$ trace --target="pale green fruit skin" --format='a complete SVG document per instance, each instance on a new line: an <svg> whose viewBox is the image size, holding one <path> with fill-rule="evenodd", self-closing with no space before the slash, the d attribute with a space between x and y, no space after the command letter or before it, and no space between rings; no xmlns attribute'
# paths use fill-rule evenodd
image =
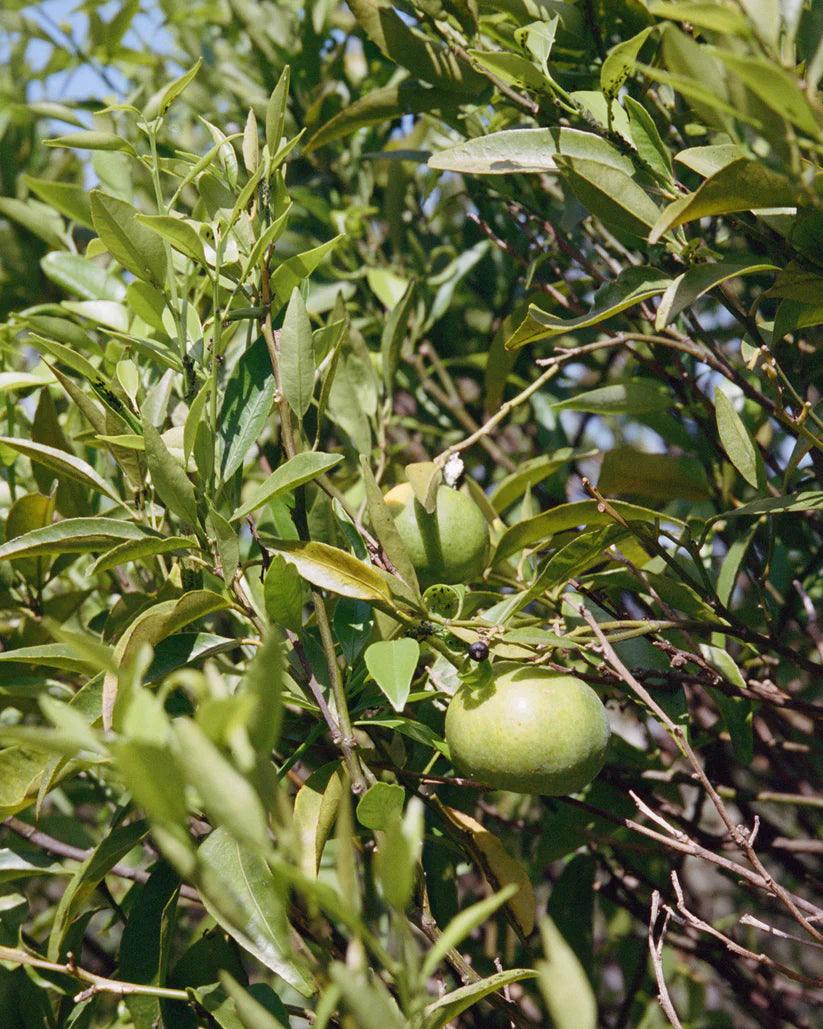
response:
<svg viewBox="0 0 823 1029"><path fill-rule="evenodd" d="M480 576L486 564L489 546L489 529L483 514L471 498L452 488L441 486L437 490L435 511L429 515L416 499L410 484L404 482L390 490L384 498L390 510L403 543L417 574L420 586L424 589L435 583L455 584L462 583L467 584Z"/></svg>
<svg viewBox="0 0 823 1029"><path fill-rule="evenodd" d="M523 793L560 796L577 792L590 782L602 768L610 734L610 728L605 708L596 693L577 677L521 666L494 673L490 685L478 689L464 684L455 694L447 711L445 732L454 765L465 775L495 788Z"/></svg>

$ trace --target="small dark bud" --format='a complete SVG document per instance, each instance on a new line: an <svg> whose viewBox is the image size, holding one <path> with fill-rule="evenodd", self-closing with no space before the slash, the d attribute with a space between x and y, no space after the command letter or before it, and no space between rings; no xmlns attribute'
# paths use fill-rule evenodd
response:
<svg viewBox="0 0 823 1029"><path fill-rule="evenodd" d="M487 644L482 641L476 641L470 645L468 652L471 659L476 662L481 662L487 659L489 655L489 649Z"/></svg>

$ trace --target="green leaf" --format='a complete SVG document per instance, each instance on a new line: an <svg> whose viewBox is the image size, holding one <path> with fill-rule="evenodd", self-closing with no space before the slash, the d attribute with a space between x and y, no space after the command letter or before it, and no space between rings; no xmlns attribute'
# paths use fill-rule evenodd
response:
<svg viewBox="0 0 823 1029"><path fill-rule="evenodd" d="M195 64L183 74L161 89L150 98L143 111L144 120L150 121L159 117L163 117L168 109L174 101L186 88L198 73L202 63L202 59L198 58Z"/></svg>
<svg viewBox="0 0 823 1029"><path fill-rule="evenodd" d="M665 181L672 181L672 160L670 152L662 139L655 123L645 107L629 95L625 95L623 102L629 121L631 137L641 159Z"/></svg>
<svg viewBox="0 0 823 1029"><path fill-rule="evenodd" d="M282 696L284 665L282 643L278 631L268 631L247 668L242 683L242 693L252 699L253 706L247 718L246 727L251 744L264 760L268 761L280 735L283 703Z"/></svg>
<svg viewBox="0 0 823 1029"><path fill-rule="evenodd" d="M343 790L343 779L340 762L334 760L314 771L298 790L294 803L294 827L301 851L301 869L310 878L316 878L325 844L335 820Z"/></svg>
<svg viewBox="0 0 823 1029"><path fill-rule="evenodd" d="M230 606L227 599L209 590L193 590L176 599L161 601L140 612L122 633L115 649L115 657L118 667L127 667L144 644L154 647L159 642L192 622L218 610L222 610ZM118 678L110 673L104 679L102 713L104 728L111 728L118 687Z"/></svg>
<svg viewBox="0 0 823 1029"><path fill-rule="evenodd" d="M743 211L755 211L765 208L795 206L798 201L798 189L788 178L756 161L743 158L731 162L704 181L697 191L673 202L662 211L649 236L649 243L655 243L669 230L700 218Z"/></svg>
<svg viewBox="0 0 823 1029"><path fill-rule="evenodd" d="M736 144L730 143L687 148L678 152L675 156L675 160L694 171L703 178L707 178L731 163L746 156L742 148Z"/></svg>
<svg viewBox="0 0 823 1029"><path fill-rule="evenodd" d="M814 110L802 90L797 76L773 60L762 57L734 53L711 46L708 51L719 60L768 106L807 135L819 140L821 136L821 127Z"/></svg>
<svg viewBox="0 0 823 1029"><path fill-rule="evenodd" d="M705 28L719 33L732 35L748 33L749 25L743 13L733 6L715 2L694 2L694 0L648 0L646 5L650 12L657 16L687 23L698 28Z"/></svg>
<svg viewBox="0 0 823 1029"><path fill-rule="evenodd" d="M302 581L296 568L277 553L271 556L269 566L265 574L263 589L266 613L273 624L282 626L298 633L302 627L303 613L303 590Z"/></svg>
<svg viewBox="0 0 823 1029"><path fill-rule="evenodd" d="M271 286L280 304L285 304L291 296L293 290L319 266L344 237L343 233L314 248L294 256L281 263L271 277Z"/></svg>
<svg viewBox="0 0 823 1029"><path fill-rule="evenodd" d="M617 148L593 133L567 128L504 130L458 144L432 155L428 162L431 168L469 174L490 174L535 173L557 171L556 157L587 159L630 175L634 170L631 160L621 154Z"/></svg>
<svg viewBox="0 0 823 1029"><path fill-rule="evenodd" d="M378 0L351 0L350 9L368 36L388 58L412 72L414 76L432 84L465 96L475 96L483 91L486 85L485 79L449 51L443 44L433 42L408 24L389 5Z"/></svg>
<svg viewBox="0 0 823 1029"><path fill-rule="evenodd" d="M416 639L404 638L397 640L387 640L374 643L365 650L365 660L368 671L396 712L401 713L407 701L411 685L420 655L420 648Z"/></svg>
<svg viewBox="0 0 823 1029"><path fill-rule="evenodd" d="M220 980L232 1001L243 1029L289 1029L290 1023L288 1012L275 992L265 983L258 983L248 988L243 987L227 972L221 971ZM265 997L269 1006L265 1006L255 997L254 993ZM270 1007L276 1011L276 1016L271 1012Z"/></svg>
<svg viewBox="0 0 823 1029"><path fill-rule="evenodd" d="M35 852L23 856L11 848L2 847L0 851L0 884L4 885L23 879L32 877L62 875L72 875L72 870L56 862L51 862L46 855Z"/></svg>
<svg viewBox="0 0 823 1029"><path fill-rule="evenodd" d="M387 829L401 818L405 801L405 791L402 786L378 781L373 784L359 799L356 809L356 816L359 823L365 827L374 830L383 830Z"/></svg>
<svg viewBox="0 0 823 1029"><path fill-rule="evenodd" d="M142 561L163 554L182 554L197 549L197 545L192 538L180 536L171 536L163 539L150 538L139 540L127 541L115 547L96 561L91 570L92 574L98 574L131 562Z"/></svg>
<svg viewBox="0 0 823 1029"><path fill-rule="evenodd" d="M552 405L555 411L571 410L603 415L640 414L669 409L672 402L671 394L669 388L649 380L638 380L616 383L581 393Z"/></svg>
<svg viewBox="0 0 823 1029"><path fill-rule="evenodd" d="M305 542L290 540L276 539L268 542L288 562L294 566L302 577L315 586L341 595L363 600L386 603L390 602L391 594L387 581L376 569L338 548L316 541Z"/></svg>
<svg viewBox="0 0 823 1029"><path fill-rule="evenodd" d="M624 446L608 451L604 456L601 466L598 487L601 493L608 496L632 494L664 502L676 498L695 501L704 500L711 496L702 463L692 458L667 454L650 454L628 446Z"/></svg>
<svg viewBox="0 0 823 1029"><path fill-rule="evenodd" d="M546 545L555 534L583 525L588 526L614 524L614 520L606 511L600 510L598 501L590 500L559 505L532 518L519 522L507 530L499 541L495 555L495 561L501 561L522 549L537 544ZM637 521L654 523L660 519L682 525L679 520L668 514L664 515L657 511L620 501L613 501L609 506L627 522Z"/></svg>
<svg viewBox="0 0 823 1029"><path fill-rule="evenodd" d="M148 832L147 823L138 821L112 829L81 864L65 888L55 912L49 937L47 954L50 961L66 960L63 951L64 941L73 922L82 915L98 886L112 867L120 861L145 838Z"/></svg>
<svg viewBox="0 0 823 1029"><path fill-rule="evenodd" d="M491 896L467 907L452 918L427 953L420 972L420 982L426 984L450 950L457 947L476 928L489 920L493 914L517 893L518 885L511 883Z"/></svg>
<svg viewBox="0 0 823 1029"><path fill-rule="evenodd" d="M119 151L136 157L136 152L132 144L127 140L110 132L91 130L84 130L68 135L56 137L44 140L45 145L51 147L92 150L93 151Z"/></svg>
<svg viewBox="0 0 823 1029"><path fill-rule="evenodd" d="M81 185L53 180L36 178L29 175L24 175L23 180L28 188L33 192L43 201L61 214L80 225L87 228L93 228L89 197L87 192Z"/></svg>
<svg viewBox="0 0 823 1029"><path fill-rule="evenodd" d="M659 331L673 322L680 313L685 310L708 291L733 278L758 273L778 270L777 266L768 262L721 262L693 266L672 281L660 301L656 314L655 329Z"/></svg>
<svg viewBox="0 0 823 1029"><path fill-rule="evenodd" d="M199 847L198 858L202 871L199 886L207 911L240 945L304 996L310 996L314 991L314 983L291 954L289 927L286 917L286 891L258 855L242 846L224 829L217 828Z"/></svg>
<svg viewBox="0 0 823 1029"><path fill-rule="evenodd" d="M650 228L656 224L660 213L658 207L639 184L624 171L594 160L558 156L557 163L572 191L579 201L608 228L644 241Z"/></svg>
<svg viewBox="0 0 823 1029"><path fill-rule="evenodd" d="M497 973L447 993L425 1007L426 1029L441 1029L456 1018L459 1014L490 994L504 989L512 984L527 979L534 978L538 975L534 970L525 968L514 968ZM582 1022L579 1029L583 1029Z"/></svg>
<svg viewBox="0 0 823 1029"><path fill-rule="evenodd" d="M166 278L166 254L163 242L157 235L138 221L138 211L127 202L95 189L90 194L92 217L95 229L111 255L128 271L137 277L162 288Z"/></svg>
<svg viewBox="0 0 823 1029"><path fill-rule="evenodd" d="M0 396L4 393L43 387L55 381L51 375L45 376L24 372L7 371L9 372L0 372Z"/></svg>
<svg viewBox="0 0 823 1029"><path fill-rule="evenodd" d="M181 217L161 215L149 215L137 214L136 220L170 243L172 247L188 258L205 267L207 262L201 238L191 222Z"/></svg>
<svg viewBox="0 0 823 1029"><path fill-rule="evenodd" d="M737 413L732 402L723 390L719 388L715 390L714 402L717 427L721 442L731 462L749 484L757 488L759 466L758 453L753 441L741 418Z"/></svg>
<svg viewBox="0 0 823 1029"><path fill-rule="evenodd" d="M195 722L188 718L177 718L174 723L174 730L177 741L177 761L189 785L195 789L210 820L216 826L222 826L236 839L247 846L264 851L269 845L266 815L259 797L247 779L233 767Z"/></svg>
<svg viewBox="0 0 823 1029"><path fill-rule="evenodd" d="M505 511L523 495L527 489L540 483L566 464L575 461L594 456L595 451L575 451L571 448L565 447L550 455L535 457L520 463L516 471L509 474L493 487L488 498L495 511L499 514Z"/></svg>
<svg viewBox="0 0 823 1029"><path fill-rule="evenodd" d="M242 519L273 499L285 493L291 493L299 487L323 474L343 460L342 455L321 453L316 451L307 451L296 455L277 468L254 491L251 497L235 511L231 517L232 522Z"/></svg>
<svg viewBox="0 0 823 1029"><path fill-rule="evenodd" d="M312 330L305 303L299 290L296 286L291 295L279 337L279 349L282 389L290 408L301 422L311 403L314 386L315 369Z"/></svg>
<svg viewBox="0 0 823 1029"><path fill-rule="evenodd" d="M53 668L71 672L89 673L93 668L89 661L79 657L72 648L62 643L52 643L33 646L17 647L0 652L0 663L17 663L33 665L40 667Z"/></svg>
<svg viewBox="0 0 823 1029"><path fill-rule="evenodd" d="M586 974L576 956L551 919L546 915L541 924L541 934L545 959L537 963L538 984L553 1024L558 1029L597 1029L598 1021L597 1002Z"/></svg>
<svg viewBox="0 0 823 1029"><path fill-rule="evenodd" d="M64 225L58 213L48 206L32 199L26 201L8 197L0 197L0 216L12 219L52 248L59 249L64 248Z"/></svg>
<svg viewBox="0 0 823 1029"><path fill-rule="evenodd" d="M437 492L442 482L442 469L433 462L426 461L424 462L416 462L406 465L404 469L416 499L428 514L434 514L436 507Z"/></svg>
<svg viewBox="0 0 823 1029"><path fill-rule="evenodd" d="M54 251L45 255L40 262L44 273L50 280L68 292L80 297L84 300L98 300L121 301L125 295L125 288L121 282L98 265L78 255Z"/></svg>
<svg viewBox="0 0 823 1029"><path fill-rule="evenodd" d="M151 530L127 521L101 517L64 519L55 523L26 533L0 545L0 560L65 553L83 553L108 549L115 543L126 540L143 540L149 537L157 538Z"/></svg>
<svg viewBox="0 0 823 1029"><path fill-rule="evenodd" d="M210 506L206 521L207 528L211 539L216 547L220 562L220 573L227 588L231 589L240 560L240 542L237 529L228 522L215 508Z"/></svg>
<svg viewBox="0 0 823 1029"><path fill-rule="evenodd" d="M270 413L274 398L276 385L269 355L264 341L261 336L240 358L228 382L218 421L218 430L223 443L221 474L225 482L242 464L244 459L255 443Z"/></svg>
<svg viewBox="0 0 823 1029"><path fill-rule="evenodd" d="M289 91L290 79L290 66L286 65L283 69L279 79L267 103L265 117L265 139L270 152L273 156L278 149L285 130L285 121Z"/></svg>
<svg viewBox="0 0 823 1029"><path fill-rule="evenodd" d="M205 658L237 648L236 639L207 632L190 632L176 633L155 644L153 661L145 675L146 684L160 681L171 672L179 668L202 662Z"/></svg>
<svg viewBox="0 0 823 1029"><path fill-rule="evenodd" d="M628 39L621 41L610 49L601 67L600 78L600 88L609 101L614 100L634 67L636 59L641 49L654 28L650 26Z"/></svg>
<svg viewBox="0 0 823 1029"><path fill-rule="evenodd" d="M168 864L160 862L152 870L146 883L136 889L136 897L130 907L120 943L118 973L125 981L161 987L165 983L174 936L176 906L181 880ZM160 998L150 995L126 996L126 1004L136 1029L148 1029L162 1022Z"/></svg>
<svg viewBox="0 0 823 1029"><path fill-rule="evenodd" d="M458 100L454 95L445 90L429 87L409 79L400 83L376 89L347 105L328 121L322 123L309 139L303 149L303 153L308 153L348 135L360 128L377 123L387 123L402 114L412 114L442 109L453 109Z"/></svg>
<svg viewBox="0 0 823 1029"><path fill-rule="evenodd" d="M489 72L505 84L521 87L537 93L552 93L554 84L553 80L545 75L527 58L521 54L505 51L488 51L472 49L467 51L475 67Z"/></svg>
<svg viewBox="0 0 823 1029"><path fill-rule="evenodd" d="M570 319L561 319L531 304L527 316L515 332L506 342L506 349L513 350L530 343L568 333L600 323L649 298L663 293L669 286L672 280L656 268L629 268L621 272L616 278L605 285L595 294L592 309L586 314Z"/></svg>
<svg viewBox="0 0 823 1029"><path fill-rule="evenodd" d="M361 454L360 462L364 481L368 514L371 525L382 547L403 581L407 583L415 595L419 597L419 587L415 570L392 516L376 481L367 457Z"/></svg>
<svg viewBox="0 0 823 1029"><path fill-rule="evenodd" d="M399 362L402 345L407 338L409 317L415 297L415 283L410 281L401 299L390 311L381 336L381 353L383 380L386 392L390 393L393 388Z"/></svg>
<svg viewBox="0 0 823 1029"><path fill-rule="evenodd" d="M146 457L153 487L159 498L166 507L186 524L194 527L198 525L197 504L194 487L183 468L168 450L159 432L144 415L143 420L143 430Z"/></svg>

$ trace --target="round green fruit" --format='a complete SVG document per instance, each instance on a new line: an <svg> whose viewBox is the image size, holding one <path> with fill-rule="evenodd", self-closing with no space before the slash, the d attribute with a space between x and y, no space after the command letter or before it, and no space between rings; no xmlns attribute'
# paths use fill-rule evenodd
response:
<svg viewBox="0 0 823 1029"><path fill-rule="evenodd" d="M595 777L602 767L610 733L606 710L596 693L583 681L573 676L520 666L492 671L492 679L483 686L462 685L453 698L446 714L446 738L454 765L465 775L495 788L524 793L560 796L578 792Z"/></svg>
<svg viewBox="0 0 823 1029"><path fill-rule="evenodd" d="M486 520L479 508L470 497L452 488L441 486L437 490L435 511L429 514L417 500L410 483L402 483L389 490L384 499L393 517L400 536L417 574L422 589L437 583L453 584L471 582L482 573L487 559L489 543L489 532Z"/></svg>

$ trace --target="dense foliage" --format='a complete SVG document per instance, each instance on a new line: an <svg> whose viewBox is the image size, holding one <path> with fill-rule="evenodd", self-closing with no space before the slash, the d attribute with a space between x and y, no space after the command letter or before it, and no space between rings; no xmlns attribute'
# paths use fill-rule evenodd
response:
<svg viewBox="0 0 823 1029"><path fill-rule="evenodd" d="M0 716L0 1025L26 1027L436 1027L815 1026L823 997L823 912L814 899L820 882L823 542L823 205L821 201L823 7L807 0L496 0L227 0L85 3L63 24L41 5L10 2L0 16ZM455 769L445 736L445 710L457 688L485 690L511 665L574 674L605 702L613 730L602 773L573 797L495 791ZM382 495L404 481L407 508L429 516L451 502L440 558L422 568L412 531ZM507 718L489 724L489 749L507 745Z"/></svg>

